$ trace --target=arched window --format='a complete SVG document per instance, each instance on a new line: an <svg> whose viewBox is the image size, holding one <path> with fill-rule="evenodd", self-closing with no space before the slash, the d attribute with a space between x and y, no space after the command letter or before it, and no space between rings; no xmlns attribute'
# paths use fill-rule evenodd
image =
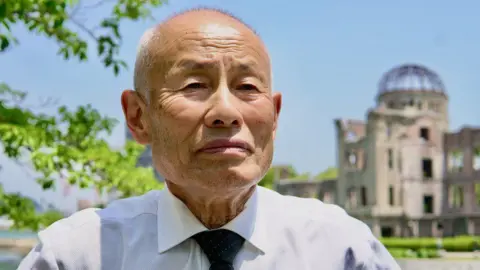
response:
<svg viewBox="0 0 480 270"><path fill-rule="evenodd" d="M346 134L346 141L351 142L356 141L357 139L357 138L356 134L352 131L348 131Z"/></svg>
<svg viewBox="0 0 480 270"><path fill-rule="evenodd" d="M347 159L348 165L354 167L352 166L356 166L357 162L357 156L355 151L351 150L350 150L348 151L347 152Z"/></svg>

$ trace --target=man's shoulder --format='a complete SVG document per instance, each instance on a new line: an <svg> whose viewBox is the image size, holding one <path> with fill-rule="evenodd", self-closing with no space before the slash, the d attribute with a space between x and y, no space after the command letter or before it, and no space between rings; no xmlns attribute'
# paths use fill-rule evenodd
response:
<svg viewBox="0 0 480 270"><path fill-rule="evenodd" d="M51 263L61 263L65 269L95 268L105 260L112 264L120 262L123 255L123 249L125 238L139 232L134 225L154 224L151 220L156 217L158 206L158 199L162 191L152 191L144 195L118 200L110 204L105 209L98 209L92 208L79 211L66 218L58 221L38 233L39 245L31 253L31 257L40 256L37 260L51 260ZM111 269L119 269L114 265ZM109 252L104 252L105 248Z"/></svg>
<svg viewBox="0 0 480 270"><path fill-rule="evenodd" d="M72 238L84 234L94 235L102 230L108 229L113 230L119 230L123 224L139 216L145 215L156 215L157 207L157 201L160 191L153 191L140 196L117 200L113 202L104 209L90 208L79 211L66 218L60 220L54 223L45 229L39 232L39 239L43 242L50 242L67 241Z"/></svg>
<svg viewBox="0 0 480 270"><path fill-rule="evenodd" d="M262 202L267 205L270 213L275 213L275 217L269 219L274 221L269 228L269 232L274 231L277 238L279 234L289 231L286 235L294 235L298 245L306 247L303 252L310 254L317 259L319 252L330 252L333 260L346 269L400 269L397 263L373 234L370 228L363 222L351 216L340 206L326 203L314 198L302 198L282 195L273 191L269 191L261 188L262 196L266 199ZM272 230L272 227L277 227L281 230Z"/></svg>

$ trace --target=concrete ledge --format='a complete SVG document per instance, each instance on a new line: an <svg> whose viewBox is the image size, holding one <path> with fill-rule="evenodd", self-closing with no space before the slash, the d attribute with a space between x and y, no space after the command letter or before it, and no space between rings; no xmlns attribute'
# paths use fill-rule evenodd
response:
<svg viewBox="0 0 480 270"><path fill-rule="evenodd" d="M0 250L3 250L16 253L23 255L25 255L37 244L38 240L33 238L28 238L24 239L0 239Z"/></svg>
<svg viewBox="0 0 480 270"><path fill-rule="evenodd" d="M439 253L442 259L447 259L451 260L460 259L466 260L464 259L470 259L479 260L480 258L480 252L477 251L473 252L447 252L443 251Z"/></svg>
<svg viewBox="0 0 480 270"><path fill-rule="evenodd" d="M422 270L426 269L433 270L467 270L480 269L480 260L459 260L437 259L397 259L398 262L402 270Z"/></svg>

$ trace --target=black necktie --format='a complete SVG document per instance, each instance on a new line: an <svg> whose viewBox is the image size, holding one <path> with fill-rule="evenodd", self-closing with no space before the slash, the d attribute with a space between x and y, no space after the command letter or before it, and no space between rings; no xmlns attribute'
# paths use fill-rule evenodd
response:
<svg viewBox="0 0 480 270"><path fill-rule="evenodd" d="M210 270L234 270L233 266L233 262L236 256L242 247L245 240L239 235L234 232L224 229L218 229L220 230L205 231L192 236L200 246L208 258L211 264Z"/></svg>

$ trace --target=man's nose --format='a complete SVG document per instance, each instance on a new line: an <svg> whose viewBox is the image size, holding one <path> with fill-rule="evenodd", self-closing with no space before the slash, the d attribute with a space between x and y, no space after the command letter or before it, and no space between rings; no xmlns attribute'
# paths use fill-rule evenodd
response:
<svg viewBox="0 0 480 270"><path fill-rule="evenodd" d="M209 110L205 116L205 122L208 127L217 128L221 128L240 127L243 123L243 119L241 114L236 106L238 102L237 98L233 95L228 87L223 87L217 90L211 97L211 105Z"/></svg>

